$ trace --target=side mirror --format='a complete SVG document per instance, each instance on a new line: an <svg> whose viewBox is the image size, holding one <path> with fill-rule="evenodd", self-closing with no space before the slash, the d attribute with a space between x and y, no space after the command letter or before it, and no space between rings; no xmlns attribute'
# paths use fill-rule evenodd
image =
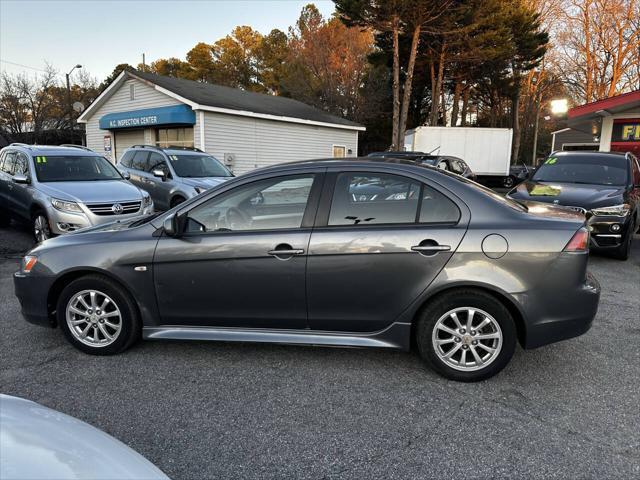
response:
<svg viewBox="0 0 640 480"><path fill-rule="evenodd" d="M128 171L124 171L123 173L122 171L122 175L125 180L130 180L131 176L129 172Z"/></svg>
<svg viewBox="0 0 640 480"><path fill-rule="evenodd" d="M160 178L164 181L166 179L166 175L167 176L165 171L160 169L154 169L152 172L153 176Z"/></svg>
<svg viewBox="0 0 640 480"><path fill-rule="evenodd" d="M13 181L14 182L18 184L29 184L31 183L29 177L23 174L17 174L12 177Z"/></svg>
<svg viewBox="0 0 640 480"><path fill-rule="evenodd" d="M163 225L163 229L166 235L171 236L169 237L174 237L178 236L178 228L177 215L173 214L164 219Z"/></svg>

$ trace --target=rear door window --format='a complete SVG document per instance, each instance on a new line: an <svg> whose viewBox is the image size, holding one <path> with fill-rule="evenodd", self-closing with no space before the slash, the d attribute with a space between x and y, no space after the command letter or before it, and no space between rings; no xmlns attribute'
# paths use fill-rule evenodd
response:
<svg viewBox="0 0 640 480"><path fill-rule="evenodd" d="M149 152L145 151L136 151L131 164L131 168L141 171L147 171Z"/></svg>
<svg viewBox="0 0 640 480"><path fill-rule="evenodd" d="M414 223L416 219L420 192L420 182L404 177L395 175L372 173L339 173L336 182L328 222L328 226L355 225L393 224Z"/></svg>
<svg viewBox="0 0 640 480"><path fill-rule="evenodd" d="M126 152L125 152L123 156L120 161L120 165L127 167L131 167L133 157L136 152L131 150Z"/></svg>

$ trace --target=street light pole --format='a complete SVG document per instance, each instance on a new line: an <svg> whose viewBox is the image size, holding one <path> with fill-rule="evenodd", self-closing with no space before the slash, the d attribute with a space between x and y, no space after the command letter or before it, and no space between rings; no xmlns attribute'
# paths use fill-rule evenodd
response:
<svg viewBox="0 0 640 480"><path fill-rule="evenodd" d="M67 104L69 121L69 125L71 136L71 144L74 140L73 115L73 108L71 100L70 75L75 69L83 68L81 64L76 64L66 75L67 100Z"/></svg>

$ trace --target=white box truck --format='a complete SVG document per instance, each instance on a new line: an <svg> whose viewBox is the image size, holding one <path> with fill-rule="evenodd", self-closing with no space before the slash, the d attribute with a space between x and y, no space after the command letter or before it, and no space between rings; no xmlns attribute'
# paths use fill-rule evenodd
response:
<svg viewBox="0 0 640 480"><path fill-rule="evenodd" d="M407 132L405 138L405 151L417 151L439 155L455 156L464 160L476 175L490 177L505 177L509 175L513 130L505 128L453 127L439 127L421 126Z"/></svg>

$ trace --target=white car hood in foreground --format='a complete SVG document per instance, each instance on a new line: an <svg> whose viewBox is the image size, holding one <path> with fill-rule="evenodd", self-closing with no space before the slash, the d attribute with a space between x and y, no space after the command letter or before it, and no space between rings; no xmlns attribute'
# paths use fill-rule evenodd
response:
<svg viewBox="0 0 640 480"><path fill-rule="evenodd" d="M124 479L141 480L169 479L165 474L138 453L104 432L77 419L27 400L0 394L0 478L9 480L72 479L95 480L99 479L110 480Z"/></svg>

